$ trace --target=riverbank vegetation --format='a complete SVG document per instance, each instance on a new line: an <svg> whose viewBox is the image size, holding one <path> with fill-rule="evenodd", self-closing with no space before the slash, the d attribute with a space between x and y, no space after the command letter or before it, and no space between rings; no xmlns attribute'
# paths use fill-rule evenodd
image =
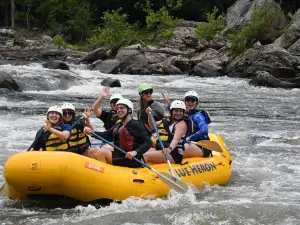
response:
<svg viewBox="0 0 300 225"><path fill-rule="evenodd" d="M196 0L130 0L126 1L116 0L104 0L100 1L92 0L68 0L64 1L56 0L2 0L0 4L0 26L5 27L16 27L30 30L35 29L54 38L54 42L61 47L66 47L67 43L79 45L83 44L88 48L92 48L102 46L108 49L123 40L127 40L128 44L135 43L157 44L171 39L174 31L174 27L179 24L182 20L189 20L205 22L197 26L196 32L199 36L209 40L224 27L224 17L227 9L234 4L235 0L212 1ZM266 25L272 16L264 7L256 10L251 19L251 23L239 32L230 36L232 50L234 54L238 54L244 51L256 42L256 37L260 35L260 30L269 28ZM292 13L300 7L299 0L285 0L281 2L281 7L287 14Z"/></svg>

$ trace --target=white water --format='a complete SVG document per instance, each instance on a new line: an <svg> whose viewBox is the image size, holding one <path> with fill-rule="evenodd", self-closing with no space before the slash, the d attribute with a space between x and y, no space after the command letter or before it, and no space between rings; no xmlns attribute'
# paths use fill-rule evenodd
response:
<svg viewBox="0 0 300 225"><path fill-rule="evenodd" d="M153 200L143 200L135 198L129 198L120 204L114 203L108 206L97 209L93 206L79 206L67 209L55 207L51 208L30 203L18 202L4 198L0 199L0 221L4 224L104 224L241 224L299 224L300 196L300 169L299 165L300 137L299 123L300 115L299 105L300 101L300 89L289 90L262 88L249 86L246 80L226 78L202 78L182 76L151 76L109 75L87 70L82 67L72 66L71 71L81 80L81 84L65 90L39 91L33 90L18 94L9 94L0 96L0 139L2 146L0 150L0 182L3 181L3 166L8 157L17 152L24 151L32 142L35 134L45 119L45 113L49 105L60 104L64 101L71 101L82 112L83 108L91 106L101 92L102 88L100 84L103 78L110 77L121 79L122 88L111 88L111 93L119 92L126 97L132 99L137 107L137 88L140 82L150 82L154 88L154 99L161 99L160 93L164 91L173 99L181 99L186 91L192 89L197 91L200 96L201 107L209 110L213 119L213 123L209 125L210 131L221 134L230 150L233 158L233 171L230 183L222 187L218 186L208 187L198 192L191 191L184 195L171 194L168 198ZM45 82L54 82L51 77L56 71L45 69L37 64L26 66L19 66L1 65L0 70L9 71L15 71L20 77L25 76L34 78L37 74L45 76ZM93 118L92 122L98 129L102 129L102 125L98 119ZM103 106L108 107L107 101Z"/></svg>

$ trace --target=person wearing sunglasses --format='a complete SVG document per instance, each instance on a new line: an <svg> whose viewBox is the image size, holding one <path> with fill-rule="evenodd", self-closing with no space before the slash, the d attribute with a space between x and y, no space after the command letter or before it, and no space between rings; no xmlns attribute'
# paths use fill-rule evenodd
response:
<svg viewBox="0 0 300 225"><path fill-rule="evenodd" d="M141 167L141 165L134 160L131 160L135 157L140 160L143 154L149 150L151 146L151 141L150 136L145 127L141 122L137 120L132 118L133 104L130 100L126 99L122 99L117 102L117 113L121 121L114 126L107 130L102 132L94 132L98 135L106 139L111 136L113 136L113 144L117 146L126 152L126 155L116 150L104 146L99 149L92 149L91 157L97 160L110 164L118 166L130 167L132 168ZM90 136L92 130L85 126L84 132Z"/></svg>
<svg viewBox="0 0 300 225"><path fill-rule="evenodd" d="M93 127L90 121L90 115L91 111L89 107L83 114L85 118L85 120L80 120L71 131L71 135L69 139L68 140L68 144L69 146L68 151L71 152L88 156L88 151L91 145L89 139L87 135L85 135L83 131L85 126L87 126L93 129ZM80 117L76 117L75 114L75 107L70 103L64 103L61 107L61 108L63 112L63 122L71 126L77 121L81 118Z"/></svg>
<svg viewBox="0 0 300 225"><path fill-rule="evenodd" d="M67 140L71 135L71 126L63 123L63 113L61 107L57 106L50 106L47 112L47 119L46 119L42 129L39 130L36 135L36 140L32 146L33 150L37 151L41 149L44 151L67 151L68 149L68 145ZM41 133L39 132L44 132L40 135Z"/></svg>
<svg viewBox="0 0 300 225"><path fill-rule="evenodd" d="M107 130L115 125L116 123L119 119L116 112L116 104L118 100L123 99L122 95L118 94L115 94L111 95L110 100L110 102L111 110L109 111L102 110L101 107L102 102L109 94L109 87L104 87L101 95L95 102L92 107L92 110L96 116L98 118L104 123L104 127L106 131Z"/></svg>
<svg viewBox="0 0 300 225"><path fill-rule="evenodd" d="M198 104L199 97L197 93L194 91L188 91L184 96L184 101L187 109L187 113L189 120L187 135L186 141L194 141L196 142L202 140L209 140L208 131L208 125L211 121L209 114L204 110L199 110L196 108ZM209 157L211 155L211 151L204 148L201 148L195 145L191 144L190 145L194 148L200 148L203 153L204 158L205 157Z"/></svg>
<svg viewBox="0 0 300 225"><path fill-rule="evenodd" d="M139 99L140 106L137 111L137 117L140 121L148 126L149 126L148 121L148 116L146 112L147 107L151 107L153 116L155 120L155 121L159 121L168 116L168 114L165 108L158 102L153 100L152 97L153 89L151 85L147 83L141 83L138 88L138 92L140 96L140 101Z"/></svg>

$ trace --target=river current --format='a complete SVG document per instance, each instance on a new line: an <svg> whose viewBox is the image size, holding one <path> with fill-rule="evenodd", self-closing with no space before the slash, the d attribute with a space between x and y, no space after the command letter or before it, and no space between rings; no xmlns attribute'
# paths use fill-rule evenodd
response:
<svg viewBox="0 0 300 225"><path fill-rule="evenodd" d="M119 92L125 97L134 101L135 109L138 104L138 97L137 88L140 82L150 82L154 88L153 98L162 101L160 93L165 91L171 99L182 99L185 92L189 90L196 90L200 96L200 107L209 111L213 121L209 126L210 132L220 133L230 150L233 162L232 176L228 186L206 186L203 190L195 191L190 191L186 194L177 194L171 191L168 197L154 200L144 200L137 198L129 198L121 203L113 203L99 207L92 205L82 205L66 206L57 202L26 202L12 200L5 198L0 198L0 224L94 224L129 225L144 224L148 225L169 224L184 224L188 225L211 224L229 225L234 224L243 224L254 225L258 224L287 225L293 225L300 224L300 165L300 131L299 127L300 115L300 89L287 90L248 86L248 80L224 77L218 78L205 78L182 76L156 76L112 75L87 70L84 66L71 65L71 72L81 82L73 83L65 91L57 88L56 81L53 77L58 71L45 69L40 64L18 65L4 64L0 66L0 70L16 74L21 80L25 78L34 81L36 75L43 76L46 86L53 87L48 90L37 90L34 86L21 93L12 93L0 92L0 182L3 183L3 168L6 161L10 156L18 152L25 151L33 141L35 133L42 126L48 106L56 104L60 105L64 102L72 102L80 113L87 107L92 105L102 91L101 81L106 77L119 78L123 87L110 89L111 94ZM92 116L92 122L97 130L103 130L101 121ZM102 105L108 110L108 100Z"/></svg>

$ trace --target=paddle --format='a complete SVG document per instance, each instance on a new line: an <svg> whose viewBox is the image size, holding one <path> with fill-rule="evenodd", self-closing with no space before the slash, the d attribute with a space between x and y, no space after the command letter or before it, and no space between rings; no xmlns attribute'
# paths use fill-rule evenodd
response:
<svg viewBox="0 0 300 225"><path fill-rule="evenodd" d="M205 148L209 150L219 152L223 152L223 150L221 146L217 142L208 140L203 140L196 142L190 141L186 141L187 143L191 143Z"/></svg>
<svg viewBox="0 0 300 225"><path fill-rule="evenodd" d="M150 111L149 115L154 128L157 135L158 140L161 148L162 148L163 151L164 147L164 146L160 137L155 121L153 116L151 112ZM165 152L164 155L167 161L169 169L171 172L173 176L178 178L179 177L174 174L176 174L173 169L171 165L171 163L167 154Z"/></svg>
<svg viewBox="0 0 300 225"><path fill-rule="evenodd" d="M36 137L32 144L30 146L27 150L28 151L32 150L31 149L35 144L37 140L41 137L44 132L43 127L38 131L38 132ZM0 189L0 197L2 197L6 196L5 185L5 181L1 184ZM72 130L80 121L85 119L85 116L84 115L78 119L71 127Z"/></svg>
<svg viewBox="0 0 300 225"><path fill-rule="evenodd" d="M160 177L162 181L177 192L181 193L185 193L188 189L188 188L187 184L176 178L167 173L163 172L159 172L145 163L141 161L134 157L133 156L133 160L134 160L142 165L155 173ZM116 149L124 154L126 154L126 152L117 146L98 135L94 132L91 132L91 133L95 138L100 140L110 145Z"/></svg>

